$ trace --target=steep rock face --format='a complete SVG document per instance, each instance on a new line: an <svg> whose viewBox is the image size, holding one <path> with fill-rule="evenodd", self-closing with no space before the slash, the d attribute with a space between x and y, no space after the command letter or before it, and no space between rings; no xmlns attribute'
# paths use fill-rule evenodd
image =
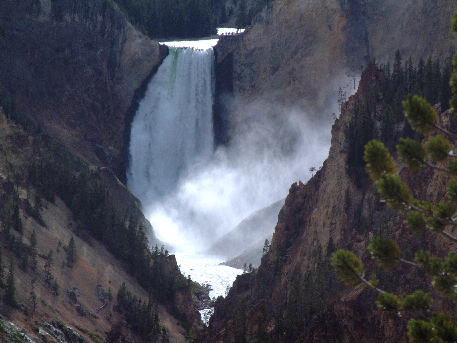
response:
<svg viewBox="0 0 457 343"><path fill-rule="evenodd" d="M134 104L135 94L160 62L166 52L161 50L158 44L150 40L132 27L121 12L109 1L102 0L88 1L26 0L22 1L6 0L0 3L0 91L2 99L9 98L14 102L18 112L32 118L50 135L57 138L74 152L93 162L110 166L122 179L126 165L129 128Z"/></svg>
<svg viewBox="0 0 457 343"><path fill-rule="evenodd" d="M324 116L323 109L327 109L329 104L333 102L342 80L360 74L363 68L371 59L382 63L391 60L398 48L405 58L411 57L415 59L422 57L447 55L454 43L451 38L450 25L450 17L457 9L457 4L451 0L428 1L420 0L409 0L400 2L392 0L371 1L349 0L276 0L267 19L251 27L243 36L224 38L216 48L217 56L217 69L222 95L225 89L232 89L236 100L227 113L221 112L222 118L231 118L231 125L243 116L242 108L237 107L240 99L251 101L264 99L281 104L296 105L302 108L314 110L316 118Z"/></svg>
<svg viewBox="0 0 457 343"><path fill-rule="evenodd" d="M175 342L184 342L189 330L199 330L201 325L200 318L193 301L189 283L180 273L175 257L166 253L154 254L155 264L144 265L138 272L131 263L139 255L126 257L128 246L135 246L135 254L140 254L149 244L145 241L133 238L149 235L152 243L160 244L154 237L149 223L142 214L139 202L125 187L108 168L91 165L69 153L52 139L24 131L21 126L8 119L0 106L0 144L2 152L0 159L0 196L2 200L2 209L0 213L0 280L4 282L11 264L14 268L17 308L7 306L4 296L4 287L0 291L0 342L4 335L2 319L6 318L22 328L38 343L54 341L45 331L50 332L49 324L69 326L85 339L76 340L81 343L104 341L111 330L125 335L128 342L141 343L145 341L118 307L117 292L124 283L127 290L144 302L151 301L158 316L159 325L165 329L167 333L157 332L146 341L161 342L160 335ZM140 273L144 275L148 273L161 282L152 287L141 279ZM73 236L75 252L72 266L68 262L68 244ZM175 287L171 290L166 289L167 278L172 279ZM91 203L89 211L81 213L85 203ZM96 233L103 227L107 229L102 237ZM108 236L114 237L114 245L107 240ZM129 234L121 228L129 225ZM119 232L125 232L120 240ZM58 342L74 342L69 339ZM36 242L33 249L33 234ZM116 223L115 217L122 219ZM32 290L36 298L33 302ZM120 342L114 339L109 342Z"/></svg>
<svg viewBox="0 0 457 343"><path fill-rule="evenodd" d="M213 2L213 8L214 16L219 27L235 27L244 26L248 23L258 22L264 19L271 4L271 0L250 0L246 1L234 0L217 0Z"/></svg>
<svg viewBox="0 0 457 343"><path fill-rule="evenodd" d="M306 185L299 183L292 185L284 206L280 212L270 251L263 259L257 272L243 275L238 278L226 299L218 301L205 342L244 343L291 342L405 342L405 319L393 319L375 310L374 302L376 294L368 289L346 287L339 283L329 263L329 257L336 248L347 248L357 252L367 261L368 269L376 271L382 286L389 291L410 292L417 288L427 288L427 280L421 272L410 268L401 267L393 273L377 269L369 261L365 246L375 234L397 238L404 249L405 257L410 258L418 246L430 248L438 254L449 244L428 236L412 236L403 228L402 220L380 202L378 197L366 175L361 178L350 172L349 163L350 153L357 141L353 141L353 125L364 96L383 76L372 66L363 77L358 92L343 108L342 114L333 127L330 154L323 167ZM426 181L422 184L416 182L414 189L424 189L426 194L436 199L443 194L444 185L442 177L426 172L416 177ZM370 112L369 116L377 129L372 137L379 137L384 118L379 108L379 112ZM391 136L390 147L404 132L404 124L398 123ZM411 176L404 173L407 179Z"/></svg>
<svg viewBox="0 0 457 343"><path fill-rule="evenodd" d="M253 213L240 222L237 226L219 239L208 249L209 253L225 256L228 260L227 265L242 269L244 265L252 264L255 268L259 265L266 238L270 242L277 220L277 216L284 203L284 199L272 204ZM246 247L241 253L240 252L240 247Z"/></svg>

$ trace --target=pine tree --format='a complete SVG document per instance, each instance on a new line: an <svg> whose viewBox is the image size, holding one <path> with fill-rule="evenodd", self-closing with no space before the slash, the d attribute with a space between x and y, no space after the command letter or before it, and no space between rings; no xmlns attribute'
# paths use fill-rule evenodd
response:
<svg viewBox="0 0 457 343"><path fill-rule="evenodd" d="M5 303L12 307L17 307L18 303L16 297L15 279L14 274L14 267L12 262L11 261L8 277L6 283L6 288L4 298Z"/></svg>
<svg viewBox="0 0 457 343"><path fill-rule="evenodd" d="M37 257L38 253L37 246L37 240L35 231L33 231L30 240L30 266L33 272L37 270Z"/></svg>
<svg viewBox="0 0 457 343"><path fill-rule="evenodd" d="M4 276L3 261L2 252L0 248L0 286L1 288L4 284Z"/></svg>
<svg viewBox="0 0 457 343"><path fill-rule="evenodd" d="M30 292L29 298L31 313L32 317L35 314L37 306L37 297L35 292L32 286L32 290Z"/></svg>
<svg viewBox="0 0 457 343"><path fill-rule="evenodd" d="M270 248L270 243L268 239L265 239L264 245L263 248L263 255L267 254Z"/></svg>
<svg viewBox="0 0 457 343"><path fill-rule="evenodd" d="M66 260L67 266L71 268L74 266L76 259L76 253L75 242L73 237L72 236L67 247L66 248Z"/></svg>
<svg viewBox="0 0 457 343"><path fill-rule="evenodd" d="M50 287L51 285L51 283L54 278L53 274L52 276L53 258L53 251L51 250L49 250L44 267L45 276L44 274L44 276L46 284Z"/></svg>
<svg viewBox="0 0 457 343"><path fill-rule="evenodd" d="M456 152L457 135L441 125L437 110L423 97L412 95L402 101L406 118L413 129L427 138L422 142L407 138L402 138L397 146L398 157L408 168L415 170L427 168L448 176L447 193L443 200L436 202L416 198L413 192L400 176L394 160L386 146L381 141L371 141L365 147L365 160L367 169L382 199L392 208L405 215L405 223L414 233L429 232L452 242L457 243L457 237L453 231L457 224L457 163ZM408 323L407 333L411 341L417 343L440 343L457 341L457 322L451 315L431 313L433 298L432 294L419 290L411 294L399 295L387 292L378 286L379 281L374 277L370 280L365 278L366 268L362 260L353 252L346 250L338 250L332 255L331 262L339 279L350 286L365 285L378 293L377 307L383 311L396 314L404 313L412 319ZM426 272L432 287L452 302L457 302L457 253L449 251L446 257L437 257L426 251L417 251L414 262L404 259L399 245L393 240L383 237L377 237L369 244L368 249L373 259L387 270L404 263L412 268L419 268ZM426 96L433 101L439 100L437 90L442 82L438 67L429 60L424 68L422 61L419 65L419 77L423 77ZM454 69L451 82L454 97L451 102L453 115L457 114L457 56L454 60ZM453 22L454 30L457 31L457 14Z"/></svg>
<svg viewBox="0 0 457 343"><path fill-rule="evenodd" d="M247 13L246 2L245 0L241 0L238 7L238 13L235 24L238 29L244 28L245 26L249 24L248 21L248 17Z"/></svg>

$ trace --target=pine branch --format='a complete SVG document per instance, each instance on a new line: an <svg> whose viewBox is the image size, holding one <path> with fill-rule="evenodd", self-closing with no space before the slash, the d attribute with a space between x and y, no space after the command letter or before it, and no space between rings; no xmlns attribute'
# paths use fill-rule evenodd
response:
<svg viewBox="0 0 457 343"><path fill-rule="evenodd" d="M383 290L376 287L367 280L361 275L356 272L345 260L344 263L349 270L353 273L353 275L363 283L367 285L371 288L375 290L380 293L385 293L387 292Z"/></svg>
<svg viewBox="0 0 457 343"><path fill-rule="evenodd" d="M361 282L367 285L378 292L379 293L387 293L387 292L375 286L367 280L362 276L356 273L358 277Z"/></svg>
<svg viewBox="0 0 457 343"><path fill-rule="evenodd" d="M411 265L417 267L419 267L419 264L416 263L402 258L399 258L399 261L403 263Z"/></svg>
<svg viewBox="0 0 457 343"><path fill-rule="evenodd" d="M451 175L453 175L449 170L441 167L439 167L430 163L426 161L423 161L424 164L433 169L441 172L447 173Z"/></svg>
<svg viewBox="0 0 457 343"><path fill-rule="evenodd" d="M433 125L433 126L440 131L445 134L451 137L452 138L457 138L457 134L454 133L447 130L440 126L436 124Z"/></svg>
<svg viewBox="0 0 457 343"><path fill-rule="evenodd" d="M408 207L409 207L426 215L427 216L432 216L433 218L433 214L429 213L425 210L420 207L413 204L403 204ZM440 231L436 232L438 233L456 243L457 243L457 237L450 233L443 230L444 231ZM446 220L441 218L437 218L446 225L448 225L457 226L457 222L455 222L452 220ZM432 231L429 227L427 228L431 231Z"/></svg>
<svg viewBox="0 0 457 343"><path fill-rule="evenodd" d="M454 242L456 242L457 244L457 237L445 231L444 231L440 232L440 233ZM457 225L457 223L453 223L453 225Z"/></svg>

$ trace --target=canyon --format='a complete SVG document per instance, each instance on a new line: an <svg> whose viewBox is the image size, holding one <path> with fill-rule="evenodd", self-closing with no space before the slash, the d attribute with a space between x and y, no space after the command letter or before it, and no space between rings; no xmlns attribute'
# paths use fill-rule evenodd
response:
<svg viewBox="0 0 457 343"><path fill-rule="evenodd" d="M258 12L243 34L221 37L208 55L195 56L202 52L153 41L132 25L115 3L103 0L5 0L0 3L0 87L2 164L0 171L3 193L15 199L23 231L12 230L12 235L29 247L33 231L38 241L38 270L45 271L49 249L54 251L54 269L61 294L53 295L37 272L15 267L17 293L22 309L1 306L2 335L17 330L8 323L12 320L35 342L200 342L204 343L305 342L406 342L403 319L396 322L373 309L374 295L364 288L350 289L339 284L329 264L329 256L336 248L349 248L363 254L371 237L384 232L413 247L425 244L438 254L446 247L442 241L426 237L405 236L401 218L381 204L360 163L360 142L385 136L385 129L364 132L366 121L376 128L391 125L390 147L406 132L404 121L390 121L379 102L369 97L383 83L383 72L370 62L393 63L397 49L405 59L448 58L457 41L449 30L451 15L457 11L456 1L392 0L275 0ZM104 292L116 294L123 285L145 303L153 304L161 330L151 338L142 337L119 309L114 295L105 303ZM205 290L190 278L204 284L208 275L198 276L200 265L207 263L208 249L235 269L210 261L213 275L227 272L228 277L212 296L225 294L225 287L237 278L225 298L218 298L212 306L202 305ZM163 284L138 272L141 261L129 243L148 242L152 261L143 270L156 267ZM381 271L380 281L390 287L399 283L402 291L409 291L408 282L424 283L419 274L403 268L404 280ZM174 209L184 220L176 233L155 218L150 205L159 203L169 219ZM5 229L0 243L5 271L9 261L18 266L23 259L13 252ZM440 175L423 174L428 194L437 197L443 190ZM118 252L109 234L118 229L135 238L122 247L132 255ZM241 6L235 1L218 2L218 11L231 11L227 24L234 24ZM74 236L78 259L72 269L65 265L66 245ZM30 287L34 284L35 295L40 299L36 312L30 317ZM203 308L215 308L206 328L197 312ZM363 115L359 111L369 100L379 105ZM70 191L87 200L89 208L83 207L84 201L71 199ZM239 270L245 264L256 264L259 268L245 272ZM178 92L168 104L163 101L172 89ZM264 242L274 231L270 246L262 253ZM187 98L188 87L202 91ZM174 205L184 198L193 206ZM192 260L195 250L205 258ZM181 114L176 117L164 117L163 113ZM178 75L180 84L168 83ZM81 215L100 222L85 222ZM57 330L66 338L58 341ZM66 331L70 327L79 340ZM18 191L8 191L13 183ZM252 0L247 9L258 5Z"/></svg>

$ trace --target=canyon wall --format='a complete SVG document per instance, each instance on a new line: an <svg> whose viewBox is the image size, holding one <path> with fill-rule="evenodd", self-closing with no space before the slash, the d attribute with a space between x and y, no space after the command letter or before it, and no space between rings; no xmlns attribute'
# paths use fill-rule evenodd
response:
<svg viewBox="0 0 457 343"><path fill-rule="evenodd" d="M429 249L439 255L449 247L448 243L429 235L414 236L403 225L403 219L387 208L380 200L365 172L362 158L363 146L370 138L383 139L392 150L399 137L409 134L401 115L393 120L379 100L380 88L384 75L372 64L363 76L357 93L343 107L341 117L333 124L330 154L323 166L306 185L300 182L292 185L285 203L280 212L271 247L257 271L239 276L225 299L218 299L207 335L201 342L235 343L348 342L406 342L405 332L406 318L391 317L377 310L375 306L376 293L364 287L350 288L338 282L329 262L332 252L339 248L349 249L359 254L366 262L368 271L376 273L384 290L405 294L418 289L427 289L428 283L422 271L401 265L391 272L378 268L371 262L366 249L368 243L375 236L386 236L398 239L406 258L411 259L419 247ZM403 170L403 175L413 187L419 197L428 196L432 199L439 199L445 192L445 178L428 171L413 175ZM438 303L437 308L443 308L444 304Z"/></svg>
<svg viewBox="0 0 457 343"><path fill-rule="evenodd" d="M369 187L363 169L353 169L354 159L360 162L363 151L361 141L371 134L364 129L352 134L347 132L351 109L346 107L341 120L334 126L330 156L323 169L306 185L293 185L288 199L280 214L271 253L264 258L257 275L246 274L239 278L229 296L217 306L208 341L219 339L224 342L352 342L360 339L365 342L405 340L403 332L388 319L373 311L373 296L365 292L341 289L327 261L332 251L326 245L354 248L361 252L373 234L393 225L387 218L393 215L377 203L376 195ZM396 51L400 51L404 59L412 58L416 63L421 58L448 58L457 41L450 29L451 16L457 9L457 3L451 0L429 1L417 0L399 1L276 0L268 18L248 29L244 35L222 38L216 48L217 94L215 112L217 142L228 143L233 132L245 121L247 103L282 104L271 110L265 105L264 116L287 116L290 109L298 109L316 122L328 122L332 114L342 82L356 78L370 61L384 63L393 61ZM297 327L295 333L284 329L288 321ZM359 146L350 156L346 155L351 144ZM364 180L362 190L357 180ZM359 318L368 318L366 324ZM285 336L277 334L283 329Z"/></svg>
<svg viewBox="0 0 457 343"><path fill-rule="evenodd" d="M3 299L0 314L0 341L5 337L5 324L8 319L20 326L37 342L54 341L47 333L62 325L63 331L69 325L80 338L78 342L105 341L107 332L114 331L111 341L141 342L145 340L118 308L116 294L122 284L145 304L150 300L158 317L160 332L155 332L152 340L184 342L190 331L200 329L201 322L192 298L191 287L196 287L181 275L174 257L162 250L141 210L141 205L120 180L125 177L131 120L146 85L168 51L135 29L110 0L26 0L22 1L6 0L0 2L0 110L1 146L0 180L2 203L0 241L1 255L0 272L3 282L13 266L18 307L7 306ZM76 263L71 268L66 265L67 244L72 236L76 246ZM38 242L34 255L37 261L35 270L30 267L33 231ZM7 229L11 214L7 206L13 206L16 228ZM149 253L147 237L160 248ZM45 276L51 262L53 278L50 282ZM154 276L154 281L144 279L146 274ZM31 298L32 289L35 293L35 307ZM127 252L136 244L133 255ZM52 249L53 259L47 256ZM74 342L67 337L63 341Z"/></svg>
<svg viewBox="0 0 457 343"><path fill-rule="evenodd" d="M330 105L336 102L337 92L343 81L359 76L368 62L375 60L379 62L392 61L398 48L405 59L411 57L416 60L431 56L446 57L455 45L450 28L451 15L457 10L457 3L452 0L429 1L423 0L409 0L400 2L393 0L276 0L267 18L256 24L242 36L222 38L216 49L219 100L217 110L218 121L227 122L228 130L220 133L222 141L227 140L230 131L243 117L243 107L246 102L265 101L284 105L288 108L295 106L301 108L316 119L327 120L331 115ZM231 91L237 101L227 101L225 95Z"/></svg>
<svg viewBox="0 0 457 343"><path fill-rule="evenodd" d="M158 45L136 30L126 19L125 15L115 8L112 2L103 0L64 1L44 0L26 0L22 1L6 0L0 3L0 97L15 104L17 112L32 119L46 134L57 138L74 152L92 162L108 166L123 180L126 166L130 126L136 100L135 95L161 61L166 53Z"/></svg>

